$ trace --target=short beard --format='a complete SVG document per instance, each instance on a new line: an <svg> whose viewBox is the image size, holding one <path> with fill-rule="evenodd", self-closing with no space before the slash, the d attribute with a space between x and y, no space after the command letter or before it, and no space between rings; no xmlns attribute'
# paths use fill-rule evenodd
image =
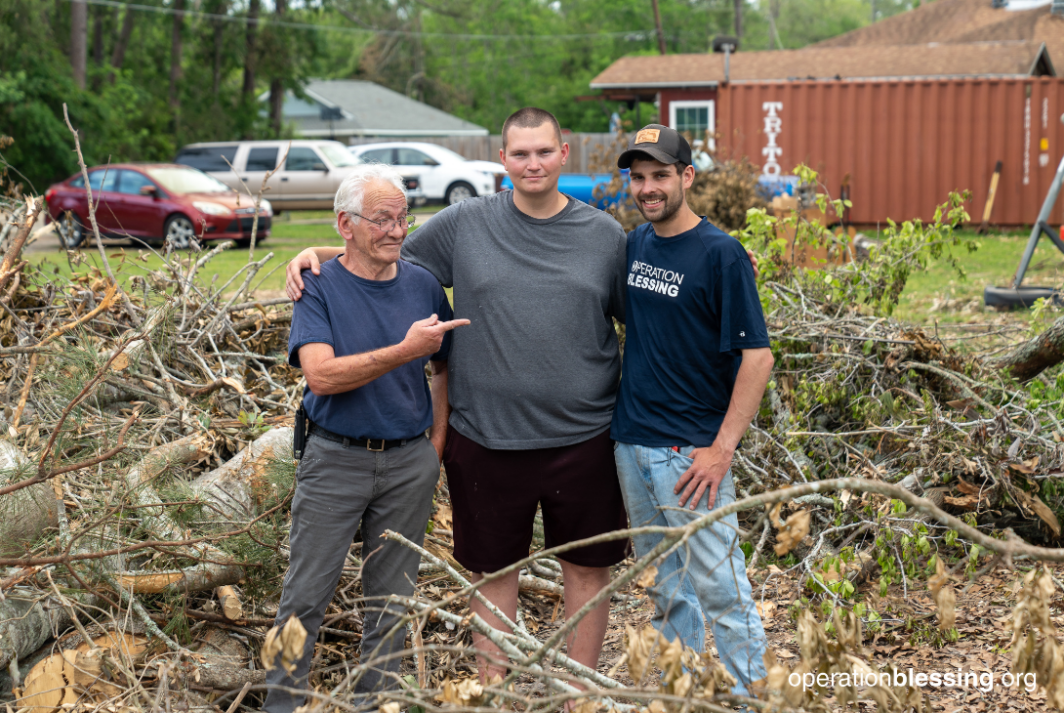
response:
<svg viewBox="0 0 1064 713"><path fill-rule="evenodd" d="M662 216L653 222L645 213L641 202L636 201L636 207L644 218L653 223L662 223L666 222L674 216L686 202L685 190L681 184L679 192L679 199L674 201L671 195L666 194Z"/></svg>

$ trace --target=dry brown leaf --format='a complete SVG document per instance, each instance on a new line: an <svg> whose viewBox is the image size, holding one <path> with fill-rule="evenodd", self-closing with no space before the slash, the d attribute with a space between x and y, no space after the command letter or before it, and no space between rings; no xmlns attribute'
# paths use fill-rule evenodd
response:
<svg viewBox="0 0 1064 713"><path fill-rule="evenodd" d="M662 670L661 681L666 685L671 684L683 675L682 657L683 655L683 645L680 639L678 638L662 646L657 659L657 666ZM665 642L664 637L661 637L661 643Z"/></svg>
<svg viewBox="0 0 1064 713"><path fill-rule="evenodd" d="M114 358L115 359L111 362L110 369L117 372L125 370L129 365L129 356L125 353L121 353Z"/></svg>
<svg viewBox="0 0 1064 713"><path fill-rule="evenodd" d="M1044 522L1050 530L1054 537L1059 537L1061 533L1061 526L1054 512L1036 495L1016 488L1015 492L1024 507L1032 512Z"/></svg>
<svg viewBox="0 0 1064 713"><path fill-rule="evenodd" d="M1039 456L1034 457L1021 463L1012 463L1008 465L1008 469L1014 473L1026 475L1031 475L1035 473L1039 462Z"/></svg>
<svg viewBox="0 0 1064 713"><path fill-rule="evenodd" d="M656 644L660 635L652 626L648 625L638 632L631 625L626 625L625 643L626 649L626 659L629 673L632 679L637 682L641 681L646 672L649 668Z"/></svg>
<svg viewBox="0 0 1064 713"><path fill-rule="evenodd" d="M776 503L771 509L768 516L771 523L775 528L779 529L784 526L781 516L781 511L784 503L782 501Z"/></svg>
<svg viewBox="0 0 1064 713"><path fill-rule="evenodd" d="M955 626L956 619L955 605L956 599L954 590L949 584L949 578L940 556L936 556L936 574L928 580L928 586L938 610L939 626L942 631L947 631Z"/></svg>
<svg viewBox="0 0 1064 713"><path fill-rule="evenodd" d="M642 572L635 582L636 586L645 589L654 586L658 572L657 568L651 564Z"/></svg>
<svg viewBox="0 0 1064 713"><path fill-rule="evenodd" d="M391 701L383 704L379 708L379 713L400 713L401 707L400 703L395 701Z"/></svg>
<svg viewBox="0 0 1064 713"><path fill-rule="evenodd" d="M810 524L810 513L805 510L801 510L789 516L786 521L776 534L777 543L774 548L777 556L782 556L794 549L809 532Z"/></svg>
<svg viewBox="0 0 1064 713"><path fill-rule="evenodd" d="M245 394L247 393L242 382L232 377L223 377L218 381L229 386L239 394Z"/></svg>
<svg viewBox="0 0 1064 713"><path fill-rule="evenodd" d="M434 522L441 528L449 531L453 529L453 515L451 507L441 503L437 505L437 510L433 517Z"/></svg>
<svg viewBox="0 0 1064 713"><path fill-rule="evenodd" d="M965 495L961 497L944 496L944 503L966 510L974 510L978 508L980 500L977 496L971 495Z"/></svg>
<svg viewBox="0 0 1064 713"><path fill-rule="evenodd" d="M474 679L468 678L457 682L451 679L445 681L440 694L434 698L438 701L452 705L466 707L479 705L482 701L484 694L482 685Z"/></svg>
<svg viewBox="0 0 1064 713"><path fill-rule="evenodd" d="M756 601L755 605L760 616L764 619L772 618L776 612L777 606L776 602L772 601Z"/></svg>
<svg viewBox="0 0 1064 713"><path fill-rule="evenodd" d="M277 658L280 654L280 665L291 674L295 671L296 663L303 655L307 632L297 617L293 615L288 620L283 627L274 626L267 632L261 653L264 666L269 670L274 668L277 664Z"/></svg>

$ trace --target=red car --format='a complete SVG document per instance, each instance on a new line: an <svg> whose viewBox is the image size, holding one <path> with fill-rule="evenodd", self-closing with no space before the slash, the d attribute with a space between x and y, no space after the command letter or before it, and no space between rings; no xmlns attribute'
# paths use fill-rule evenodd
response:
<svg viewBox="0 0 1064 713"><path fill-rule="evenodd" d="M253 200L197 169L174 164L114 164L90 169L88 174L93 200L97 204L96 219L102 236L139 239L148 242L166 240L176 249L186 249L196 240L230 239L241 245L249 245L255 210ZM45 195L48 208L48 220L57 222L61 241L69 250L80 246L91 233L84 179L80 173L50 187ZM268 238L273 208L264 198L260 204L256 243Z"/></svg>

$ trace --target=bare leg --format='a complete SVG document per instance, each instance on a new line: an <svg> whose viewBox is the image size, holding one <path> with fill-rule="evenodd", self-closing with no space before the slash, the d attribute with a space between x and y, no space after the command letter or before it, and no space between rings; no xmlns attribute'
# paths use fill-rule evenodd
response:
<svg viewBox="0 0 1064 713"><path fill-rule="evenodd" d="M596 670L608 623L610 602L606 600L590 611L579 623L567 640L568 657ZM561 560L564 585L565 613L567 618L576 614L584 605L610 583L609 567L584 567Z"/></svg>
<svg viewBox="0 0 1064 713"><path fill-rule="evenodd" d="M508 617L512 621L516 621L518 601L518 572L514 571L502 578L488 583L479 589L480 593ZM506 678L508 668L497 663L490 663L485 655L497 660L506 660L506 655L484 635L474 632L472 636L474 646L478 652L477 660L480 681L483 685L496 676ZM470 610L481 617L494 628L510 633L509 628L476 599L470 598ZM473 573L470 578L474 584L485 578L480 574ZM604 635L605 627L599 639L599 647Z"/></svg>

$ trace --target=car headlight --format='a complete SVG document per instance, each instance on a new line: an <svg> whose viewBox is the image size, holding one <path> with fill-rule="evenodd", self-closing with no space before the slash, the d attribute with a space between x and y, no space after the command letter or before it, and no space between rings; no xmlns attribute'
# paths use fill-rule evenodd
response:
<svg viewBox="0 0 1064 713"><path fill-rule="evenodd" d="M193 206L198 210L207 215L227 215L233 212L231 209L223 205L215 203L202 201L194 201Z"/></svg>
<svg viewBox="0 0 1064 713"><path fill-rule="evenodd" d="M265 215L269 216L273 216L272 206L270 202L265 199L261 199L260 204L260 209Z"/></svg>

